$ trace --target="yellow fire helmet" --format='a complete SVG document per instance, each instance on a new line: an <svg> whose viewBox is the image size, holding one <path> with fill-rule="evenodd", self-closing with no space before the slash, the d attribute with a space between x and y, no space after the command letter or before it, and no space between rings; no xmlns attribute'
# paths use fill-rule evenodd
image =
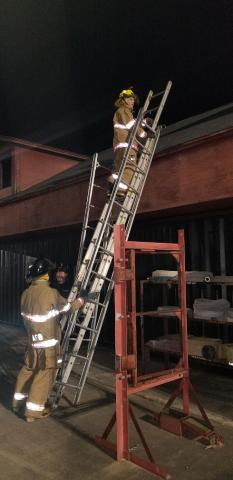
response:
<svg viewBox="0 0 233 480"><path fill-rule="evenodd" d="M119 96L120 98L129 97L135 97L135 94L131 88L127 89L122 90L122 91Z"/></svg>
<svg viewBox="0 0 233 480"><path fill-rule="evenodd" d="M132 88L134 87L130 87L127 89L125 89L121 91L118 98L115 103L115 105L117 108L121 105L123 100L128 97L133 97L135 101L136 104L139 104L139 101L137 96L134 92Z"/></svg>

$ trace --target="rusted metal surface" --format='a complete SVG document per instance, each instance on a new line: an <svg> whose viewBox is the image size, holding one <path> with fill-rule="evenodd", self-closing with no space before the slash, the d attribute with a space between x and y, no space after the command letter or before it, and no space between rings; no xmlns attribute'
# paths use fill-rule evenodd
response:
<svg viewBox="0 0 233 480"><path fill-rule="evenodd" d="M127 388L128 390L127 369L125 364L123 367L123 361L122 364L123 368L119 370L119 373L116 373L116 404L119 406L116 409L116 422L118 434L117 435L117 459L128 458L129 446L128 417ZM115 283L116 292L115 301L115 352L118 359L127 357L128 352L127 339L127 311L125 291L125 281L119 280L121 281ZM114 232L114 268L119 269L125 269L126 264L125 251L125 232L122 226L118 231L118 238L115 237L115 229ZM119 361L119 366L121 365L121 361Z"/></svg>
<svg viewBox="0 0 233 480"><path fill-rule="evenodd" d="M172 478L166 469L156 464L129 402L129 397L142 391L168 383L180 381L159 415L154 416L159 426L180 435L189 430L197 436L202 438L209 444L222 445L222 439L217 435L206 414L197 396L189 378L187 320L185 262L185 247L183 230L178 231L178 242L175 247L173 243L146 244L141 242L126 241L124 225L114 225L114 268L122 271L126 269L132 272L134 277L129 280L123 275L117 275L115 279L115 349L117 362L116 381L116 413L111 419L102 437L96 440L99 445L109 451L116 451L117 460L126 459L134 462L149 471L165 479ZM174 256L174 249L176 256L178 275L178 317L180 325L181 355L179 360L173 369L153 373L149 375L138 376L137 365L133 366L127 359L128 355L133 355L137 359L137 337L136 318L142 314L136 311L136 290L135 286L136 278L135 260L136 252L144 253L150 251L156 255L161 252ZM148 460L143 459L131 453L129 446L129 421L130 417L144 447ZM201 421L197 422L194 427L189 415L191 394L201 414ZM179 394L182 398L182 410L178 419L169 416L171 406ZM107 439L113 427L116 419L116 448Z"/></svg>
<svg viewBox="0 0 233 480"><path fill-rule="evenodd" d="M119 372L123 370L135 370L137 365L136 360L136 356L133 354L125 356L127 357L121 356L117 356L116 354L115 361L115 369L118 373Z"/></svg>

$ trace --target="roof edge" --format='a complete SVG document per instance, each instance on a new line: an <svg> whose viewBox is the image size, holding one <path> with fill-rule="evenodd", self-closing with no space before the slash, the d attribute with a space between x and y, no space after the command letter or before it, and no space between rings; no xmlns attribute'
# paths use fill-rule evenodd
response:
<svg viewBox="0 0 233 480"><path fill-rule="evenodd" d="M29 141L24 139L20 139L13 137L4 136L0 136L0 142L1 142L13 145L17 147L26 148L45 152L50 153L54 155L58 155L68 157L75 160L79 161L83 161L88 159L89 157L88 155L84 155L76 153L71 151L45 145Z"/></svg>

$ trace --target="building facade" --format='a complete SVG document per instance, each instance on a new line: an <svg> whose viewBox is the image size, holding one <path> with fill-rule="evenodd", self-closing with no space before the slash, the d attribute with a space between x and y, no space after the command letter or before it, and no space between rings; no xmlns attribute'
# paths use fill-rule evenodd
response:
<svg viewBox="0 0 233 480"><path fill-rule="evenodd" d="M176 241L178 228L185 228L187 270L211 270L216 275L233 275L232 255L231 251L233 228L233 105L229 105L175 124L164 129L147 180L131 235L132 239L152 241ZM75 265L77 257L82 223L91 166L90 158L17 140L3 139L0 160L1 165L0 202L0 248L1 256L0 285L0 321L20 325L19 296L25 285L24 278L26 265L39 254L49 257L54 261L62 261ZM97 172L97 181L104 189L98 189L94 200L97 207L102 208L106 199L107 177L111 168L112 152L108 150L100 153L99 158L101 166ZM191 306L195 297L208 295L212 298L227 297L232 304L233 286L224 289L220 286L211 287L206 294L206 288L195 285L189 295L188 300ZM172 266L159 263L152 265L144 260L143 264L139 262L138 280L148 277L153 269ZM113 341L113 322L105 322L102 338L106 341ZM94 224L98 218L99 209L93 209L91 220ZM11 165L7 164L11 158Z"/></svg>

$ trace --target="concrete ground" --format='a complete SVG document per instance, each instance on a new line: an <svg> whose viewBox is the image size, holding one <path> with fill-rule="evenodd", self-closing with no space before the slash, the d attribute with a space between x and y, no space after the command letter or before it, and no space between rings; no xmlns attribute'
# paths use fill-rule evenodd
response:
<svg viewBox="0 0 233 480"><path fill-rule="evenodd" d="M0 462L0 480L70 480L78 477L84 480L94 479L109 480L136 479L145 480L155 478L153 475L128 462L118 462L97 447L94 442L95 435L101 435L114 410L114 352L106 347L99 347L83 397L83 404L78 411L64 401L52 417L29 424L13 414L10 408L16 374L22 361L25 342L24 333L21 329L0 325L0 376L1 384L0 399L1 439ZM233 458L232 454L233 434L233 393L232 374L207 370L193 365L191 369L191 378L199 397L218 433L224 436L226 445L222 448L205 448L202 444L176 436L161 430L144 420L148 410L159 411L168 397L168 388L150 390L132 398L134 410L156 461L161 466L166 467L175 480L233 480ZM131 448L138 456L144 456L143 448L135 431L131 428ZM110 438L114 440L114 431Z"/></svg>

